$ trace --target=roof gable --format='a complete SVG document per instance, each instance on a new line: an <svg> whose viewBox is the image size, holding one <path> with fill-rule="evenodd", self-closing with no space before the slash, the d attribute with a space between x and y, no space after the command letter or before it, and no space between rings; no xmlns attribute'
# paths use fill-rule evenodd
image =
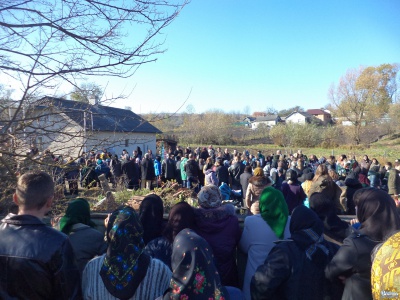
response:
<svg viewBox="0 0 400 300"><path fill-rule="evenodd" d="M93 118L93 131L100 131L123 132L161 133L161 131L138 115L129 110L100 105L96 105L51 97L45 97L35 102L35 105L40 107L47 108L52 107L56 108L59 112L63 112L68 117L84 128L85 111L86 113L86 123L89 128L91 128L92 120Z"/></svg>

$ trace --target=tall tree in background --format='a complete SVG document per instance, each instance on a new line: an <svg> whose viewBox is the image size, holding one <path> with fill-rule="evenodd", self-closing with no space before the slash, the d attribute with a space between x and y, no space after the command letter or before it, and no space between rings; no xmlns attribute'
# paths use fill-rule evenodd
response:
<svg viewBox="0 0 400 300"><path fill-rule="evenodd" d="M372 67L353 69L348 70L345 75L341 77L338 86L332 85L329 91L333 109L336 117L349 122L353 125L352 133L355 144L359 144L361 140L361 130L362 126L379 118L388 113L389 107L397 90L396 79L398 68L398 64L384 64L377 67Z"/></svg>
<svg viewBox="0 0 400 300"><path fill-rule="evenodd" d="M103 92L102 87L94 83L90 82L88 83L84 83L79 86L79 87L75 86L70 96L71 100L77 101L80 102L89 103L90 101L94 100L96 103L100 101L101 97L103 96Z"/></svg>

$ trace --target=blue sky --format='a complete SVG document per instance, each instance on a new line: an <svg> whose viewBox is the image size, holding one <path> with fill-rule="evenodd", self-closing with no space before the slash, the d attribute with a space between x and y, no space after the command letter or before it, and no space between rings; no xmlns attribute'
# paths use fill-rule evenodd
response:
<svg viewBox="0 0 400 300"><path fill-rule="evenodd" d="M306 109L322 107L329 103L328 90L331 84L338 82L348 69L385 63L400 63L400 0L356 0L314 1L292 0L288 1L192 0L173 23L163 31L167 52L159 56L157 62L141 66L133 77L125 80L103 78L96 82L104 86L108 82L106 95L117 94L121 91L129 95L128 99L117 101L111 105L119 107L131 106L136 113L159 112L174 112L182 106L181 112L189 105L193 105L196 113L212 109L221 109L225 111L245 111L247 106L250 112L265 111L268 106L279 110L297 105Z"/></svg>

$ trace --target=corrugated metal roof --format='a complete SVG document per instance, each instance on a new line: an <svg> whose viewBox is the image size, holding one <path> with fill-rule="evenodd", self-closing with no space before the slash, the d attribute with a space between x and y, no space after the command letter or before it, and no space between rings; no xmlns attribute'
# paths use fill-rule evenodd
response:
<svg viewBox="0 0 400 300"><path fill-rule="evenodd" d="M92 118L93 120L93 131L126 132L157 133L162 133L161 131L141 117L129 110L107 106L97 105L93 105L86 103L51 97L47 96L35 102L35 105L44 109L53 107L66 115L81 126L84 127L84 112L86 112L86 127L92 129Z"/></svg>

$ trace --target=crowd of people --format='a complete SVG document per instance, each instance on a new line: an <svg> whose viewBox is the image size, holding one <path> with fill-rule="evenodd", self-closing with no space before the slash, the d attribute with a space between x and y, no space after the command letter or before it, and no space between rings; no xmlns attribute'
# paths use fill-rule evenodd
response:
<svg viewBox="0 0 400 300"><path fill-rule="evenodd" d="M185 202L179 202L170 210L167 222L163 219L164 209L162 199L153 193L145 197L138 212L126 205L114 211L105 220L105 237L98 231L90 218L89 205L85 199L78 198L70 202L65 214L52 229L41 221L51 207L54 196L54 179L45 172L28 172L20 176L13 199L19 208L18 215L10 214L0 222L0 264L3 274L0 278L0 298L44 299L284 299L364 299L399 298L400 286L397 279L397 256L387 255L386 249L396 250L400 220L397 208L400 183L399 162L381 164L365 155L361 161L341 155L338 159L303 155L301 151L286 157L278 150L276 154L264 156L260 151L254 155L245 150L243 154L210 148L167 151L163 160L148 153L139 159L131 159L125 150L119 159L142 166L148 162L147 169L152 169L150 177L139 175L138 187L150 189L161 181L174 180L183 186L197 190L197 209ZM247 209L242 229L234 205L222 201L238 196L242 206ZM248 256L243 279L239 278L236 251L241 251ZM349 223L338 217L343 214L354 215L354 219ZM97 159L108 161L104 154Z"/></svg>

